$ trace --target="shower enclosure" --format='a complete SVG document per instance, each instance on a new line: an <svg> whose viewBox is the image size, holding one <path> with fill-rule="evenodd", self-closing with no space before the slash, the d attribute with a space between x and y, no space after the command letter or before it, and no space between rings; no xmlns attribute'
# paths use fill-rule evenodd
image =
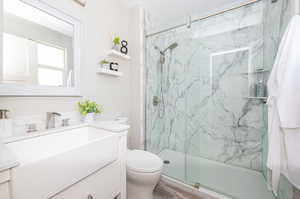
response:
<svg viewBox="0 0 300 199"><path fill-rule="evenodd" d="M265 101L267 96L266 81L273 64L281 34L287 20L286 11L288 4L288 0L280 0L272 2L268 0L257 1L197 20L193 21L190 28L183 26L147 34L146 40L146 149L157 154L165 161L164 170L165 175L195 187L204 187L232 198L249 199L274 199L273 194L267 190L265 175L267 116ZM154 23L149 17L146 26L151 27Z"/></svg>

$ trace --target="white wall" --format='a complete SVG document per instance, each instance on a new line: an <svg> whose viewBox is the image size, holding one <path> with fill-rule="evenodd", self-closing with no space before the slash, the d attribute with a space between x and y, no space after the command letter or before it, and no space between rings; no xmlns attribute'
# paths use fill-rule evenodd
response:
<svg viewBox="0 0 300 199"><path fill-rule="evenodd" d="M299 16L300 12L300 0L295 0L291 1L292 5L291 6L292 12L291 10L292 14L298 14Z"/></svg>
<svg viewBox="0 0 300 199"><path fill-rule="evenodd" d="M82 52L81 88L84 98L88 98L96 101L104 107L104 117L113 116L116 112L126 116L130 116L130 102L130 63L120 62L121 66L121 70L125 76L121 78L115 78L106 76L102 76L95 73L96 68L100 60L105 58L106 53L111 47L111 41L113 36L118 35L125 39L129 40L129 35L128 31L129 23L128 19L129 13L129 9L119 0L88 0L86 7L82 7L70 0L44 0L48 3L81 20L83 25ZM35 114L42 114L48 111L69 112L77 110L76 102L83 98L78 97L0 97L0 108L10 109L12 117L19 116L23 116Z"/></svg>
<svg viewBox="0 0 300 199"><path fill-rule="evenodd" d="M130 43L132 46L131 80L131 105L130 109L131 109L130 119L131 129L129 134L129 138L128 142L129 148L136 149L136 148L140 149L144 149L144 118L145 114L144 107L144 73L145 75L144 66L144 20L144 10L138 7L133 7L130 12L130 23L131 21L130 32L131 38Z"/></svg>

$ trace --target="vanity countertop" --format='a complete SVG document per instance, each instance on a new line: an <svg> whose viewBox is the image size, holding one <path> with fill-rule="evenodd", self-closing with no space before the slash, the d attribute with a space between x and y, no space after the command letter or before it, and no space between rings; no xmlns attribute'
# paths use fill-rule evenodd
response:
<svg viewBox="0 0 300 199"><path fill-rule="evenodd" d="M14 167L18 165L18 162L14 154L4 145L0 143L0 172Z"/></svg>
<svg viewBox="0 0 300 199"><path fill-rule="evenodd" d="M116 133L120 133L128 130L130 127L129 125L121 123L117 121L112 120L110 121L95 121L94 123L90 124L84 124L76 125L76 127L89 125L98 128ZM18 165L19 164L15 156L5 145L0 142L0 172L14 167ZM16 139L16 138L6 142L20 140L25 139L23 138L25 137L21 137ZM50 131L53 132L62 130L60 129L54 129ZM31 137L39 136L41 135L35 134L37 135L32 135ZM73 126L65 128L67 129L75 127Z"/></svg>
<svg viewBox="0 0 300 199"><path fill-rule="evenodd" d="M130 127L129 125L120 123L120 122L112 120L113 121L97 121L92 124L91 125L105 130L118 133L119 132L127 131Z"/></svg>

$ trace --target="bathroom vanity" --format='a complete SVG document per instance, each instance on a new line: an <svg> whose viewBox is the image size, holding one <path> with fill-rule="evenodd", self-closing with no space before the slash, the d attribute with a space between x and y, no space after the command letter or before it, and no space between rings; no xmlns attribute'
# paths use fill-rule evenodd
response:
<svg viewBox="0 0 300 199"><path fill-rule="evenodd" d="M127 135L128 125L120 125L116 127L117 124L109 125L93 125L83 124L79 125L60 129L51 130L31 136L14 139L6 142L5 147L16 156L18 164L4 170L0 170L0 198L4 199L101 199L126 198L126 167Z"/></svg>
<svg viewBox="0 0 300 199"><path fill-rule="evenodd" d="M18 165L18 163L13 153L4 145L0 143L0 198L3 199L10 199L10 188L9 190L10 174L9 169L14 167Z"/></svg>

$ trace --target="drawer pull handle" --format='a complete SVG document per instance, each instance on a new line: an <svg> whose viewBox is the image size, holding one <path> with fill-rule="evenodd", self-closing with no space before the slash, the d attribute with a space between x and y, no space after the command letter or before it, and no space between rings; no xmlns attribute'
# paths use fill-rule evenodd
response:
<svg viewBox="0 0 300 199"><path fill-rule="evenodd" d="M93 197L90 193L87 198L88 199L93 199Z"/></svg>

